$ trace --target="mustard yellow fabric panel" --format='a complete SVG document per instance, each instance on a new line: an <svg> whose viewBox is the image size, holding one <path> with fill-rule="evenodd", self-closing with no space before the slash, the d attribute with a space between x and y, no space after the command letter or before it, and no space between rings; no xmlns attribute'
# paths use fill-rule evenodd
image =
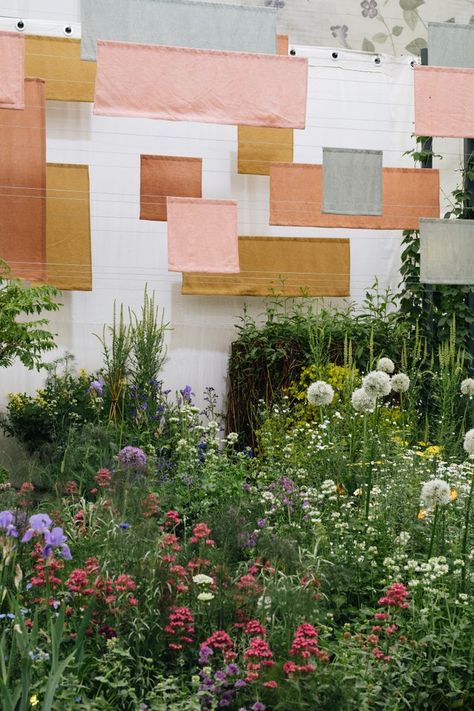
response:
<svg viewBox="0 0 474 711"><path fill-rule="evenodd" d="M275 128L238 126L238 173L245 174L270 175L270 164L274 162L293 163L293 128Z"/></svg>

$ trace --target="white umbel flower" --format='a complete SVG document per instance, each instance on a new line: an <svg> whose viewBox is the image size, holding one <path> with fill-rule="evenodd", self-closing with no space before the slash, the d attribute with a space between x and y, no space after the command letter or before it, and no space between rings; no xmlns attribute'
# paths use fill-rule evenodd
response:
<svg viewBox="0 0 474 711"><path fill-rule="evenodd" d="M449 485L446 481L436 478L425 483L422 488L421 493L421 503L428 508L434 508L436 504L447 505L451 500L451 490Z"/></svg>
<svg viewBox="0 0 474 711"><path fill-rule="evenodd" d="M198 574L194 576L193 577L193 582L198 585L212 585L214 582L213 578L204 574Z"/></svg>
<svg viewBox="0 0 474 711"><path fill-rule="evenodd" d="M387 373L380 371L372 371L363 378L362 385L364 390L373 398L383 397L390 394L391 388L391 382L390 377Z"/></svg>
<svg viewBox="0 0 474 711"><path fill-rule="evenodd" d="M474 429L470 429L470 430L466 432L464 439L464 443L463 445L466 452L471 455L474 455Z"/></svg>
<svg viewBox="0 0 474 711"><path fill-rule="evenodd" d="M354 408L357 412L372 412L375 410L376 402L375 398L368 394L364 388L359 388L354 391L352 395L352 404Z"/></svg>
<svg viewBox="0 0 474 711"><path fill-rule="evenodd" d="M465 378L461 383L460 390L461 388L461 394L464 395L471 397L474 397L474 378Z"/></svg>
<svg viewBox="0 0 474 711"><path fill-rule="evenodd" d="M310 404L319 406L331 404L334 396L334 391L331 385L323 381L317 381L309 386L307 390L307 399Z"/></svg>
<svg viewBox="0 0 474 711"><path fill-rule="evenodd" d="M213 593L207 592L202 592L197 596L197 600L201 602L210 602L215 597Z"/></svg>
<svg viewBox="0 0 474 711"><path fill-rule="evenodd" d="M377 365L377 371L386 372L384 373L393 374L395 367L394 363L389 357L383 357L378 360Z"/></svg>
<svg viewBox="0 0 474 711"><path fill-rule="evenodd" d="M391 381L391 387L394 392L403 393L408 391L410 384L410 379L405 373L399 373L392 376Z"/></svg>

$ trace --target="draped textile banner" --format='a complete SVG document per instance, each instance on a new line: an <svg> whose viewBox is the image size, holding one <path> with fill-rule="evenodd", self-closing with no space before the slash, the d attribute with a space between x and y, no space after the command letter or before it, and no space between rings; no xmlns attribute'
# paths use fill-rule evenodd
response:
<svg viewBox="0 0 474 711"><path fill-rule="evenodd" d="M121 116L197 122L297 128L303 128L305 124L308 67L306 59L282 56L131 44L99 41L97 74L94 113L103 116Z"/></svg>
<svg viewBox="0 0 474 711"><path fill-rule="evenodd" d="M47 163L46 176L46 245L47 279L48 283L64 290L73 290L92 291L92 283L89 190L89 170L87 165Z"/></svg>
<svg viewBox="0 0 474 711"><path fill-rule="evenodd" d="M240 267L240 275L183 273L182 294L267 296L273 293L286 296L348 296L350 292L350 240L335 238L311 238L259 237L245 236L238 239Z"/></svg>
<svg viewBox="0 0 474 711"><path fill-rule="evenodd" d="M335 214L356 215L382 215L382 151L323 147L323 212Z"/></svg>
<svg viewBox="0 0 474 711"><path fill-rule="evenodd" d="M289 43L289 39L288 35L277 35L277 53L280 55L288 55Z"/></svg>
<svg viewBox="0 0 474 711"><path fill-rule="evenodd" d="M423 218L420 222L420 282L432 284L443 284L474 285L474 220L454 220L444 219L432 220Z"/></svg>
<svg viewBox="0 0 474 711"><path fill-rule="evenodd" d="M46 149L44 82L38 79L26 79L24 83L25 107L23 111L0 110L0 258L9 263L13 276L38 281L43 280L45 275L44 267L46 252L45 225Z"/></svg>
<svg viewBox="0 0 474 711"><path fill-rule="evenodd" d="M274 54L276 50L277 12L275 8L223 4L215 2L211 4L186 0L81 0L82 59L96 60L96 45L98 40L111 40L154 45L168 45L184 47Z"/></svg>
<svg viewBox="0 0 474 711"><path fill-rule="evenodd" d="M167 202L168 232L168 270L173 271L185 271L239 273L237 223L237 202L229 200L207 200L190 198L168 197Z"/></svg>
<svg viewBox="0 0 474 711"><path fill-rule="evenodd" d="M415 135L420 136L466 138L474 136L474 69L454 68L423 66L416 66L414 75L415 89Z"/></svg>
<svg viewBox="0 0 474 711"><path fill-rule="evenodd" d="M474 68L474 25L464 25L452 23L429 23L428 28L428 57L430 66L467 68Z"/></svg>
<svg viewBox="0 0 474 711"><path fill-rule="evenodd" d="M149 220L166 221L167 217L166 197L187 197L200 198L202 194L202 159L198 158L175 156L141 155L140 160L140 220Z"/></svg>
<svg viewBox="0 0 474 711"><path fill-rule="evenodd" d="M26 36L25 55L25 71L27 76L36 76L45 79L46 83L45 89L46 99L64 101L93 102L96 71L96 63L82 61L80 57L80 39L32 35Z"/></svg>
<svg viewBox="0 0 474 711"><path fill-rule="evenodd" d="M293 129L279 128L267 128L238 126L238 173L245 174L270 175L270 162L293 162Z"/></svg>
<svg viewBox="0 0 474 711"><path fill-rule="evenodd" d="M0 31L0 108L11 109L23 109L25 104L24 89L24 36L20 34L11 32Z"/></svg>
<svg viewBox="0 0 474 711"><path fill-rule="evenodd" d="M369 229L418 229L420 217L439 217L440 212L439 199L439 171L435 169L384 168L382 173L383 211L381 216L334 215L322 212L323 190L322 166L309 164L278 164L272 163L270 169L270 225L327 227Z"/></svg>

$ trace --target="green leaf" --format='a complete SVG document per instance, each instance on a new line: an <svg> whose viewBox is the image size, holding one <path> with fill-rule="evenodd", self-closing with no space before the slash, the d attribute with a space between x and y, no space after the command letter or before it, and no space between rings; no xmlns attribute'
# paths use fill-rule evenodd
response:
<svg viewBox="0 0 474 711"><path fill-rule="evenodd" d="M371 41L364 37L362 44L362 51L374 52L375 51L375 47L373 43Z"/></svg>
<svg viewBox="0 0 474 711"><path fill-rule="evenodd" d="M422 49L427 47L427 42L425 38L418 37L413 40L407 45L406 45L405 49L412 54L419 55L421 50Z"/></svg>
<svg viewBox="0 0 474 711"><path fill-rule="evenodd" d="M377 33L372 37L373 41L378 43L382 43L386 42L388 38L388 34L384 33Z"/></svg>
<svg viewBox="0 0 474 711"><path fill-rule="evenodd" d="M404 10L403 12L403 16L406 23L411 30L415 29L419 19L417 12L410 10Z"/></svg>
<svg viewBox="0 0 474 711"><path fill-rule="evenodd" d="M399 4L402 9L410 11L410 10L414 10L423 4L424 4L424 0L399 0Z"/></svg>
<svg viewBox="0 0 474 711"><path fill-rule="evenodd" d="M392 34L395 36L400 36L402 33L405 27L397 25L392 28Z"/></svg>

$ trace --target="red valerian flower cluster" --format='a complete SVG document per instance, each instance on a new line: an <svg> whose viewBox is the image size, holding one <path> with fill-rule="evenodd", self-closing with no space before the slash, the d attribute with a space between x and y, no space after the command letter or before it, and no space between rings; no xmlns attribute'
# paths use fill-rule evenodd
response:
<svg viewBox="0 0 474 711"><path fill-rule="evenodd" d="M187 607L178 607L174 606L169 610L168 619L168 623L164 628L165 633L173 637L173 641L169 642L168 647L173 650L177 651L182 650L185 644L193 644L194 640L194 619L191 610Z"/></svg>
<svg viewBox="0 0 474 711"><path fill-rule="evenodd" d="M294 657L299 658L299 663L289 660L283 665L283 669L288 676L297 673L311 673L317 668L313 662L317 659L326 662L329 660L327 653L319 649L318 644L318 632L310 623L304 623L299 626L295 632L291 648L289 654Z"/></svg>
<svg viewBox="0 0 474 711"><path fill-rule="evenodd" d="M211 529L207 525L207 524L202 522L195 525L193 530L193 534L189 541L193 544L196 544L204 541L205 544L209 546L214 546L215 544L214 540L209 537L211 533Z"/></svg>
<svg viewBox="0 0 474 711"><path fill-rule="evenodd" d="M394 582L388 589L385 595L378 600L378 604L382 606L395 607L405 609L409 607L409 603L405 601L408 596L408 591L402 583Z"/></svg>
<svg viewBox="0 0 474 711"><path fill-rule="evenodd" d="M273 654L267 642L261 637L253 637L250 640L248 649L244 652L244 659L247 660L245 681L249 683L258 679L260 675L262 667L267 667L274 666Z"/></svg>

